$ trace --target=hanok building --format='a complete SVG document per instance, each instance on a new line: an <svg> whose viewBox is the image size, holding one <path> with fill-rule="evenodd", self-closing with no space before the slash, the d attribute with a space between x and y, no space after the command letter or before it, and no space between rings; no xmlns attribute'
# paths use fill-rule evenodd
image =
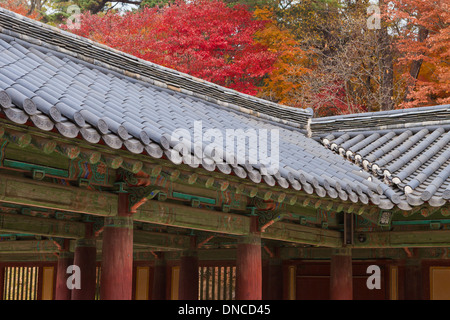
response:
<svg viewBox="0 0 450 320"><path fill-rule="evenodd" d="M313 118L311 111L286 107L239 93L139 59L74 35L0 9L0 238L0 292L3 299L369 299L450 299L449 226L450 205L450 106L442 106L321 118ZM185 132L202 141L229 134L228 128L247 142L236 152L219 148L219 140L205 145L191 144ZM277 170L261 161L242 161L242 153L277 155ZM71 272L81 277L81 289L69 289L66 282ZM377 284L377 277L369 279L373 272L379 272L380 287L370 289L367 283ZM185 134L175 140L175 132Z"/></svg>

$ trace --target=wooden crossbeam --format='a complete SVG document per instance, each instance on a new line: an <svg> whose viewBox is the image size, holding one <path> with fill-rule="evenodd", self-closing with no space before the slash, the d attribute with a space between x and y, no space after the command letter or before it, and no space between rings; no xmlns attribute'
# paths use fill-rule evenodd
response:
<svg viewBox="0 0 450 320"><path fill-rule="evenodd" d="M0 253L18 254L45 253L52 253L58 251L58 246L51 240L19 240L17 241L0 241Z"/></svg>
<svg viewBox="0 0 450 320"><path fill-rule="evenodd" d="M354 248L393 248L416 247L450 247L450 230L427 230L425 231L397 231L373 232L359 233L355 235L355 241Z"/></svg>
<svg viewBox="0 0 450 320"><path fill-rule="evenodd" d="M134 230L134 239L133 243L135 252L154 250L162 251L167 250L185 250L190 248L191 237L187 236L171 234ZM33 254L56 253L59 249L58 245L52 240L10 240L6 241L0 241L0 254ZM98 252L101 252L102 246L102 239L100 238L96 244ZM73 252L75 244L74 240L71 245Z"/></svg>
<svg viewBox="0 0 450 320"><path fill-rule="evenodd" d="M149 246L163 250L169 250L173 249L182 250L190 249L191 237L187 236L173 234L154 232L145 231L139 230L134 230L133 241L135 245Z"/></svg>
<svg viewBox="0 0 450 320"><path fill-rule="evenodd" d="M117 214L117 194L77 188L12 176L0 175L0 201L29 206L33 206L100 216L111 216ZM154 200L149 200L141 205L133 215L134 220L155 224L233 235L248 235L250 231L250 218L244 215L228 213L216 210L197 208L186 205ZM281 222L278 222L271 226L262 234L262 238L291 242L334 247L341 245L339 232ZM36 234L67 238L79 238L84 236L84 228L79 226L72 230L71 228L76 225L72 222L44 220L35 225L29 221L30 217L18 215L14 217L8 216L4 223L10 223L0 228L6 231Z"/></svg>
<svg viewBox="0 0 450 320"><path fill-rule="evenodd" d="M342 247L343 243L341 232L337 231L304 226L301 225L283 222L277 222L269 227L261 234L262 238L267 239L285 241L293 243L307 244L328 247Z"/></svg>
<svg viewBox="0 0 450 320"><path fill-rule="evenodd" d="M241 215L196 208L185 205L162 202L153 200L149 200L141 206L133 216L134 220L161 225L167 225L184 228L237 235L245 235L249 233L250 227L250 220L248 217Z"/></svg>
<svg viewBox="0 0 450 320"><path fill-rule="evenodd" d="M0 175L0 201L11 203L63 210L103 216L117 215L117 195L105 192L101 192L73 187L47 183L19 177L4 175Z"/></svg>
<svg viewBox="0 0 450 320"><path fill-rule="evenodd" d="M66 221L47 218L32 217L24 215L3 213L0 212L0 230L3 232L32 234L53 237L71 238L75 239L85 237L85 224L80 222Z"/></svg>

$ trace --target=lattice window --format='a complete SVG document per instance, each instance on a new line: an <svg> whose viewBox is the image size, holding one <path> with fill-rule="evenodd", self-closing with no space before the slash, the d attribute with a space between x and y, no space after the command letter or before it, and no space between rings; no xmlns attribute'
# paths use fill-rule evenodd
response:
<svg viewBox="0 0 450 320"><path fill-rule="evenodd" d="M4 285L3 300L37 300L39 272L39 267L5 267L4 274Z"/></svg>
<svg viewBox="0 0 450 320"><path fill-rule="evenodd" d="M235 300L235 295L236 268L232 266L224 266L220 267L199 267L199 300Z"/></svg>

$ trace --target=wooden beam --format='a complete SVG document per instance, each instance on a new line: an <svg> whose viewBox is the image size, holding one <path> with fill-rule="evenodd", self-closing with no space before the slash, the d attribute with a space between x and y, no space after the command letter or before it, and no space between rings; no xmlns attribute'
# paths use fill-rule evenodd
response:
<svg viewBox="0 0 450 320"><path fill-rule="evenodd" d="M55 209L101 216L111 216L117 214L117 194L87 190L69 186L63 186L24 178L0 175L0 201L24 205ZM185 228L234 235L249 235L250 220L247 216L238 214L226 213L219 211L196 208L187 205L177 204L153 200L149 200L141 206L133 216L134 220L161 225L169 225L175 227ZM341 242L339 232L308 227L287 223L278 222L269 228L262 234L263 238L292 242L333 247L340 246ZM64 229L63 225L70 229L73 223L58 221L62 226L49 227L49 219L44 219L38 228L23 223L27 216L20 216L19 220L9 225L10 230L14 232L48 235L50 231L59 233L50 235L68 238L80 238L79 229L72 234Z"/></svg>
<svg viewBox="0 0 450 320"><path fill-rule="evenodd" d="M139 230L135 230L133 235L134 239L134 245L139 245L152 247L157 248L161 251L166 250L174 250L172 249L182 250L189 249L190 245L191 237L187 236L173 234L154 232L145 231Z"/></svg>
<svg viewBox="0 0 450 320"><path fill-rule="evenodd" d="M415 247L450 247L450 230L428 230L424 231L405 231L365 232L355 234L355 241L354 248L392 248Z"/></svg>
<svg viewBox="0 0 450 320"><path fill-rule="evenodd" d="M149 200L141 206L133 216L134 220L161 225L167 225L184 228L229 234L240 235L248 234L250 226L250 222L249 218L245 216L217 211L194 208L187 205L176 204L165 202L160 202L153 200Z"/></svg>
<svg viewBox="0 0 450 320"><path fill-rule="evenodd" d="M82 189L74 187L47 183L19 177L13 177L6 175L0 175L0 201L11 203L63 210L104 216L115 215L117 212L117 195L110 193Z"/></svg>
<svg viewBox="0 0 450 320"><path fill-rule="evenodd" d="M19 233L39 235L55 237L72 238L77 239L85 236L85 224L80 222L75 222L46 218L32 217L24 215L3 213L0 213L0 230L11 233Z"/></svg>
<svg viewBox="0 0 450 320"><path fill-rule="evenodd" d="M58 258L53 252L51 253L24 253L20 254L10 253L0 253L0 261L3 262L34 262L32 263L39 262L56 262Z"/></svg>
<svg viewBox="0 0 450 320"><path fill-rule="evenodd" d="M14 241L0 241L0 253L18 254L39 253L53 253L58 251L58 246L51 240L16 240Z"/></svg>
<svg viewBox="0 0 450 320"><path fill-rule="evenodd" d="M297 224L282 222L276 222L267 228L261 235L262 239L267 239L285 241L293 243L306 244L327 247L342 247L343 244L341 232L337 231L329 230L318 228L304 226Z"/></svg>

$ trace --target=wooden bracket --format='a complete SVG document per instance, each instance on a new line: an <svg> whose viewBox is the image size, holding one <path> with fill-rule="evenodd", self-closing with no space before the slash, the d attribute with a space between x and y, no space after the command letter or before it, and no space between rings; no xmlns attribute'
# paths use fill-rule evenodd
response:
<svg viewBox="0 0 450 320"><path fill-rule="evenodd" d="M129 208L130 208L129 212L134 213L135 213L140 206L147 201L147 200L152 199L159 194L161 190L158 187L154 186L149 186L145 187L136 187L128 188L127 190L129 194Z"/></svg>
<svg viewBox="0 0 450 320"><path fill-rule="evenodd" d="M274 224L275 223L282 220L285 217L291 215L288 213L281 213L283 214L272 212L267 212L265 213L259 217L258 221L261 226L260 229L261 232L265 232L267 228Z"/></svg>

